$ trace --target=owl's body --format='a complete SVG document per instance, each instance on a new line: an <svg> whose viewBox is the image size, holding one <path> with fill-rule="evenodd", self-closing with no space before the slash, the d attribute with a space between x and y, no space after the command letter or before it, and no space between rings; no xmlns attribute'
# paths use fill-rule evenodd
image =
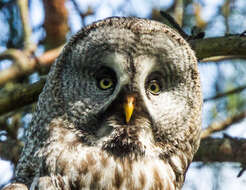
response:
<svg viewBox="0 0 246 190"><path fill-rule="evenodd" d="M197 68L197 62L193 52L185 40L177 33L163 24L145 19L131 18L109 18L93 24L80 31L69 41L53 66L44 89L39 99L36 112L34 114L32 123L27 135L28 138L16 170L16 182L25 183L29 188L38 189L129 189L161 189L168 190L181 189L185 176L186 171L199 145L200 137L201 109L202 102L201 97L199 76Z"/></svg>

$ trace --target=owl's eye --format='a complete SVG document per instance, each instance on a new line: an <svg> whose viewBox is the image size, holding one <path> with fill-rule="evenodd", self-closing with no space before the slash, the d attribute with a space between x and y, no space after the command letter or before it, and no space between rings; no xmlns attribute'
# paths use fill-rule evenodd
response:
<svg viewBox="0 0 246 190"><path fill-rule="evenodd" d="M113 87L114 83L112 79L111 78L105 77L106 78L101 78L99 81L99 88L103 90L109 89L109 88Z"/></svg>
<svg viewBox="0 0 246 190"><path fill-rule="evenodd" d="M155 80L151 80L153 81L150 81L148 85L147 90L154 95L158 95L160 93L161 89L159 82Z"/></svg>

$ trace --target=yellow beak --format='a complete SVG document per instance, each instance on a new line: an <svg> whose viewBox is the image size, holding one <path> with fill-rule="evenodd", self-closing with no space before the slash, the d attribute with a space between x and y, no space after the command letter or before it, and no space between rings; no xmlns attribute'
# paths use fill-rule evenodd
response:
<svg viewBox="0 0 246 190"><path fill-rule="evenodd" d="M124 109L126 122L127 124L130 120L134 109L134 105L135 99L132 95L128 95L126 98L126 102L124 104Z"/></svg>

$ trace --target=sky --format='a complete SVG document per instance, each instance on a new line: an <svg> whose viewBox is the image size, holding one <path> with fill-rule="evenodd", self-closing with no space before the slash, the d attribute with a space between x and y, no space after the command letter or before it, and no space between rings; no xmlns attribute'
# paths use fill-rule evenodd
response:
<svg viewBox="0 0 246 190"><path fill-rule="evenodd" d="M246 185L246 174L239 178L235 178L240 170L238 162L232 165L228 163L222 164L208 165L201 167L203 163L199 163L192 163L190 168L188 171L186 181L183 190L189 190L193 188L203 190L218 189L219 185L223 189L242 189L242 187ZM147 0L146 1L140 0L132 0L131 3L122 10L117 9L125 0L104 0L103 4L101 0L81 0L80 7L81 11L85 11L90 6L96 10L96 14L86 18L86 24L90 24L91 22L111 16L125 16L126 12L137 13L137 16L142 17L147 17L150 13L149 5L153 5L157 8L170 6L173 0L159 0L155 1ZM214 92L213 84L217 73L214 64L203 64L199 66L204 97L210 97ZM32 0L30 16L32 26L38 26L43 23L44 13L40 8L42 5L40 0ZM202 17L206 20L213 18L217 11L216 7L224 2L223 0L203 0ZM79 17L70 1L66 5L69 11L69 21L72 33L74 33L82 27ZM13 176L12 167L9 162L0 160L0 185L5 183ZM221 36L225 29L223 24L219 18L215 18L215 24L210 27L210 30L206 31L206 37L217 36ZM225 132L233 136L237 136L246 137L246 133L244 129L245 121L244 123L240 123L229 129ZM207 112L214 104L214 102L209 102L204 105L203 114L203 126L209 125ZM34 33L33 32L32 41L37 42L42 34L42 32L38 31ZM242 0L237 0L238 6L244 5ZM219 173L219 177L217 183L214 183L214 179ZM243 21L242 28L246 28L246 22ZM44 49L40 48L38 54L42 53ZM232 72L229 67L224 72ZM216 170L211 168L211 166L216 167ZM34 74L33 80L37 80ZM221 136L221 134L217 134L217 136Z"/></svg>

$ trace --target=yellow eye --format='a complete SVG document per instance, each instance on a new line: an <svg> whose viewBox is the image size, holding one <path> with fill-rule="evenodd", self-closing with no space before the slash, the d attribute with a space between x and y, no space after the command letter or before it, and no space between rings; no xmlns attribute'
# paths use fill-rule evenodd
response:
<svg viewBox="0 0 246 190"><path fill-rule="evenodd" d="M160 93L161 89L160 85L159 84L156 80L152 80L154 81L150 81L150 84L149 82L147 90L152 93L152 94L157 95Z"/></svg>
<svg viewBox="0 0 246 190"><path fill-rule="evenodd" d="M104 78L100 79L99 83L99 87L104 90L105 90L112 87L113 85L113 80L109 78Z"/></svg>

